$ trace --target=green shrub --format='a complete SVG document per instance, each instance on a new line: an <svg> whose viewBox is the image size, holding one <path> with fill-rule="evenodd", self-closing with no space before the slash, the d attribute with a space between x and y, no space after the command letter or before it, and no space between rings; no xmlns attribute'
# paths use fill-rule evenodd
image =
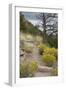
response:
<svg viewBox="0 0 66 90"><path fill-rule="evenodd" d="M29 68L29 76L34 76L35 72L39 69L38 68L37 62L33 61L31 63L30 61Z"/></svg>
<svg viewBox="0 0 66 90"><path fill-rule="evenodd" d="M56 60L58 60L58 52L57 48L55 54Z"/></svg>
<svg viewBox="0 0 66 90"><path fill-rule="evenodd" d="M30 65L26 62L25 64L25 62L22 64L20 64L20 77L27 77L29 75L28 70L28 65Z"/></svg>
<svg viewBox="0 0 66 90"><path fill-rule="evenodd" d="M55 64L56 57L52 55L48 54L44 54L42 57L43 62L48 66L50 67L53 66L54 62Z"/></svg>
<svg viewBox="0 0 66 90"><path fill-rule="evenodd" d="M32 53L33 49L32 47L26 47L28 46L24 47L24 51L28 53Z"/></svg>
<svg viewBox="0 0 66 90"><path fill-rule="evenodd" d="M58 74L58 69L57 68L53 68L51 74L53 76L57 76Z"/></svg>
<svg viewBox="0 0 66 90"><path fill-rule="evenodd" d="M47 47L47 46L43 44L39 44L41 45L38 45L40 55L42 55L44 51Z"/></svg>
<svg viewBox="0 0 66 90"><path fill-rule="evenodd" d="M38 68L37 62L33 61L29 62L30 61L24 61L20 66L20 77L30 77L34 76L34 75Z"/></svg>

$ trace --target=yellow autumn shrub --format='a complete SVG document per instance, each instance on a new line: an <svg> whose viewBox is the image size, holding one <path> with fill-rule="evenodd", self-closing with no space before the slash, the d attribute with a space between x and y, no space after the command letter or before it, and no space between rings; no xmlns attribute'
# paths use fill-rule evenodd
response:
<svg viewBox="0 0 66 90"><path fill-rule="evenodd" d="M43 56L42 54L42 60L46 65L50 67L53 66L56 59L56 57L52 55L48 54L44 54Z"/></svg>
<svg viewBox="0 0 66 90"><path fill-rule="evenodd" d="M47 47L47 46L43 44L39 44L41 45L38 45L40 55L42 55L44 51Z"/></svg>
<svg viewBox="0 0 66 90"><path fill-rule="evenodd" d="M36 61L35 60L30 62L31 61L26 60L28 61L24 61L20 66L20 77L30 77L34 76L34 75L38 68L38 65Z"/></svg>

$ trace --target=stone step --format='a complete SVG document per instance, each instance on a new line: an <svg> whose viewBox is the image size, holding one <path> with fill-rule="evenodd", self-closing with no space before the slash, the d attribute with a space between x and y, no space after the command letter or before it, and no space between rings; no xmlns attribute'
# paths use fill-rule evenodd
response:
<svg viewBox="0 0 66 90"><path fill-rule="evenodd" d="M50 67L38 65L38 71L43 72L51 72L52 71L52 67Z"/></svg>

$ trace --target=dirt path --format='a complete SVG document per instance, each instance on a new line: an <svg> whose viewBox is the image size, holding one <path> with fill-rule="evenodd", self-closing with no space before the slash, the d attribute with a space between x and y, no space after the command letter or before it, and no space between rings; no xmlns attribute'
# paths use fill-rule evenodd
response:
<svg viewBox="0 0 66 90"><path fill-rule="evenodd" d="M51 73L49 72L37 72L36 74L35 72L35 77L44 77L51 76Z"/></svg>
<svg viewBox="0 0 66 90"><path fill-rule="evenodd" d="M25 56L23 57L21 57L21 61L25 59L29 60L33 60L34 62L34 60L38 63L39 71L35 74L35 78L36 77L49 76L51 76L51 72L49 72L51 71L48 66L47 68L42 61L41 59L41 55L39 54L39 50L34 44L33 51L34 52L27 54L29 53L25 53ZM42 68L41 69L41 67L42 67ZM49 70L49 71L48 71L48 70Z"/></svg>

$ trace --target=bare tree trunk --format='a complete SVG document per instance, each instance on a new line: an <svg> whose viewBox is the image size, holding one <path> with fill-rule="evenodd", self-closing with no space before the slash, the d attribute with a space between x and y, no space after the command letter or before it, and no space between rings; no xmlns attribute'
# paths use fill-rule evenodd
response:
<svg viewBox="0 0 66 90"><path fill-rule="evenodd" d="M47 43L47 39L46 30L46 19L44 14L44 12L42 16L43 20L43 42L46 43Z"/></svg>

